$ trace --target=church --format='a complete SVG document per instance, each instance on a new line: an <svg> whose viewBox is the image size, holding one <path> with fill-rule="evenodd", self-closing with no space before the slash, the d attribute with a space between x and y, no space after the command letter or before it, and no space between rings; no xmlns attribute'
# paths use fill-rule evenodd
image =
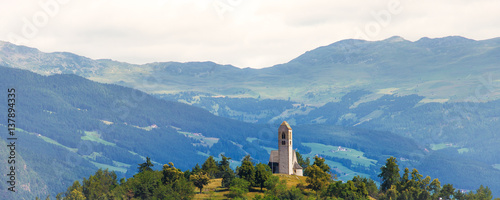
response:
<svg viewBox="0 0 500 200"><path fill-rule="evenodd" d="M271 168L273 173L285 174L292 175L303 176L303 168L298 164L295 150L293 150L292 129L288 123L285 120L280 126L278 130L278 143L279 149L271 151L271 154L269 160L269 165Z"/></svg>

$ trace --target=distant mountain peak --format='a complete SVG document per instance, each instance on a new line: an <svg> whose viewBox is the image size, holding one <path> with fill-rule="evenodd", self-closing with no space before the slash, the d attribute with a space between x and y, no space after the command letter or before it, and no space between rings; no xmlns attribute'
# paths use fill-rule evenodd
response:
<svg viewBox="0 0 500 200"><path fill-rule="evenodd" d="M465 44L473 42L475 42L475 40L474 40L460 36L446 36L448 37L437 38L433 38L423 37L415 42L415 43L423 45L432 46L447 46L461 44Z"/></svg>
<svg viewBox="0 0 500 200"><path fill-rule="evenodd" d="M408 41L403 38L404 37L398 36L393 36L389 38L388 38L382 41L392 43L399 42Z"/></svg>

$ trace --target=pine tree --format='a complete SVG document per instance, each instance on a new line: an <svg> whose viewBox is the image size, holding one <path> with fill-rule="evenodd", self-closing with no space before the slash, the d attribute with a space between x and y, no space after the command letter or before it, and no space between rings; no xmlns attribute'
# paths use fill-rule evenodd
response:
<svg viewBox="0 0 500 200"><path fill-rule="evenodd" d="M254 182L255 176L255 168L253 164L249 155L248 155L243 158L241 166L238 169L238 173L237 173L240 178L244 179L250 183L251 186Z"/></svg>
<svg viewBox="0 0 500 200"><path fill-rule="evenodd" d="M202 168L201 168L203 172L204 172L211 178L215 178L215 176L218 172L218 167L215 160L214 160L213 156L209 156L205 162L203 163Z"/></svg>
<svg viewBox="0 0 500 200"><path fill-rule="evenodd" d="M149 157L146 157L146 162L141 164L139 164L138 171L140 173L144 171L152 171L152 168L150 168L154 166L154 163L153 165Z"/></svg>
<svg viewBox="0 0 500 200"><path fill-rule="evenodd" d="M382 178L381 191L385 192L386 190L390 189L392 185L396 185L399 182L400 178L399 169L396 158L392 157L391 157L389 158L388 158L385 165L380 168L381 172L381 173L377 176Z"/></svg>

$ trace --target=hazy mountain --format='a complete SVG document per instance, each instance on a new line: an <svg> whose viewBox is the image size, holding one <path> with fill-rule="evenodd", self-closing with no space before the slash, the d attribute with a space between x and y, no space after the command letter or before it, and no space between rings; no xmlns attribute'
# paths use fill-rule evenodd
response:
<svg viewBox="0 0 500 200"><path fill-rule="evenodd" d="M61 192L75 181L91 175L97 168L107 168L117 171L120 177L129 176L135 173L139 162L142 163L146 156L151 157L156 168L161 168L164 163L174 162L176 166L184 170L204 161L209 154L217 157L221 152L233 158L235 166L245 154L251 154L256 161L266 163L269 157L268 150L277 148L276 130L279 124L252 124L216 116L203 109L181 103L161 100L139 91L121 86L97 83L75 75L59 75L43 76L28 71L4 67L0 67L0 85L16 89L16 126L18 167L24 168L18 178L19 198L28 198ZM390 155L418 159L426 154L414 141L388 132L330 126L296 126L295 139L295 147L305 154L314 154L314 145L344 146L366 154L359 159L370 161L368 165L358 167L365 176L375 176L374 171ZM2 157L7 157L8 151L0 151ZM7 110L7 104L0 104L0 109ZM0 195L11 198L10 193L6 192ZM0 187L6 189L5 183L1 183ZM2 141L6 141L6 136L1 135ZM6 124L0 123L5 128Z"/></svg>
<svg viewBox="0 0 500 200"><path fill-rule="evenodd" d="M498 75L500 58L500 38L478 41L454 36L434 39L424 38L414 42L395 37L380 41L344 40L309 51L287 63L263 69L241 69L228 65L220 65L210 62L194 62L182 63L172 62L137 65L108 60L94 60L68 53L42 53L37 50L4 42L0 44L0 64L12 67L26 69L43 74L73 73L99 82L116 83L132 87L150 93L161 94L184 91L193 91L233 97L256 97L276 99L291 99L298 102L323 104L332 101L336 101L346 93L354 89L363 89L374 92L392 92L400 95L417 94L432 100L438 99L442 101L461 101L473 94L482 76L489 74ZM492 94L488 100L498 99L498 94Z"/></svg>
<svg viewBox="0 0 500 200"><path fill-rule="evenodd" d="M259 161L266 161L270 148L275 148L274 131L281 121L286 120L293 126L298 150L309 156L317 154L327 157L329 164L335 166L339 177L344 180L355 173L373 177L383 161L390 155L401 158L403 166L418 168L421 172L463 189L477 188L479 184L488 185L496 195L500 194L500 172L498 122L500 110L499 89L500 38L478 41L460 37L450 37L434 39L424 38L412 43L397 36L380 41L345 40L309 51L287 63L263 69L244 69L208 62L169 62L138 65L109 60L94 60L69 53L42 53L36 49L0 42L0 63L10 67L25 69L46 75L57 74L49 77L2 67L2 85L19 87L27 108L21 115L27 141L33 141L24 157L29 166L41 166L32 170L44 180L51 180L51 173L46 173L50 160L59 160L54 148L64 149L64 156L77 157L81 165L77 167L66 160L60 161L62 174L66 174L56 189L50 185L49 192L60 191L74 180L89 175L94 167L106 167L129 174L145 156L152 157L158 164L172 161L181 168L200 162L208 155L217 155L223 151L236 161L248 152ZM350 157L343 160L330 153L340 145L363 153L364 157ZM56 75L61 73L78 75L102 83L113 83L141 90L159 98L154 98L139 91L114 85L99 84L73 75ZM47 145L44 159L34 159L40 144Z"/></svg>

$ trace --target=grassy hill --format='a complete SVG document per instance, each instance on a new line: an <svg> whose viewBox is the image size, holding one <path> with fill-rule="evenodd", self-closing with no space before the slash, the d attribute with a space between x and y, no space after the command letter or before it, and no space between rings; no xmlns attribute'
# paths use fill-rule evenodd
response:
<svg viewBox="0 0 500 200"><path fill-rule="evenodd" d="M225 195L229 194L228 188L222 188L221 183L222 179L220 178L218 179L211 179L209 184L203 188L203 191L200 195L199 190L195 190L195 194L194 199L229 199ZM280 181L286 181L287 188L296 187L300 183L306 186L306 177L302 176L289 175L281 174L273 174L273 176L278 176ZM260 191L260 188L252 187L246 195L247 198L251 199L258 195L264 196L266 190L264 187L263 191ZM312 193L313 191L309 189L305 190Z"/></svg>

